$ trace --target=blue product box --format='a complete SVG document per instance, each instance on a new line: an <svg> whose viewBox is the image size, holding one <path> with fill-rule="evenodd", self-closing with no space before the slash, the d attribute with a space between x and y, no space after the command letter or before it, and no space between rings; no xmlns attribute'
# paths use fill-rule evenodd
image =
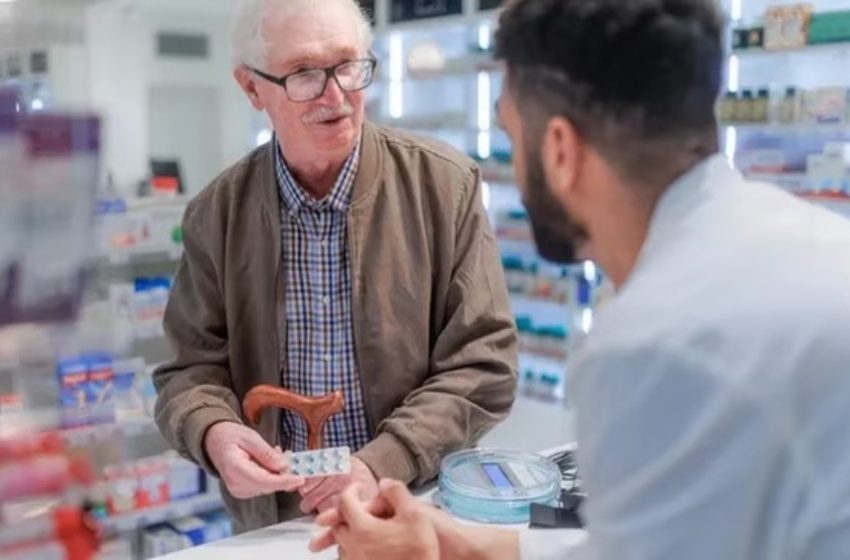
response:
<svg viewBox="0 0 850 560"><path fill-rule="evenodd" d="M59 361L57 365L57 375L60 387L59 402L62 426L68 428L84 426L89 423L89 412L87 391L88 377L88 368L86 362L80 358L76 357Z"/></svg>
<svg viewBox="0 0 850 560"><path fill-rule="evenodd" d="M114 382L113 361L111 355L104 353L93 353L86 356L85 360L87 367L87 383L86 390L89 409L89 422L93 424L106 423L111 423L115 421L114 400Z"/></svg>

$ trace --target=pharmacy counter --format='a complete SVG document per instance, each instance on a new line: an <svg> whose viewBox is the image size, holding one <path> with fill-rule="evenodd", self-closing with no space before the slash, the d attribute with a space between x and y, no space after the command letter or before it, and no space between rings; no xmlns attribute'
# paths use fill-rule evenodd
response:
<svg viewBox="0 0 850 560"><path fill-rule="evenodd" d="M305 518L284 523L203 546L162 557L161 560L231 560L285 558L289 560L333 560L337 558L336 551L332 550L322 554L311 554L308 549L308 543L317 530L311 519ZM573 425L571 416L560 406L544 404L529 400L519 399L510 417L483 440L482 446L527 451L553 450L573 440ZM564 530L564 532L573 534L578 541L583 531ZM427 492L422 499L429 499ZM530 530L525 527L517 527L522 530Z"/></svg>

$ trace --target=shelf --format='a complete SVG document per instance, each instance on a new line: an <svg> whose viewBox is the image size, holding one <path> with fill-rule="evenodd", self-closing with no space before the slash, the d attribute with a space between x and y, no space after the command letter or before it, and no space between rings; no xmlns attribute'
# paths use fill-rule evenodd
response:
<svg viewBox="0 0 850 560"><path fill-rule="evenodd" d="M772 134L819 134L846 132L850 133L850 123L795 123L791 124L760 122L725 122L720 125L725 128L734 128L739 131L748 132L760 132Z"/></svg>
<svg viewBox="0 0 850 560"><path fill-rule="evenodd" d="M178 262L182 257L183 253L183 249L182 245L174 245L173 247L156 249L150 248L144 248L114 251L109 251L102 258L110 264L119 266L124 265L139 265Z"/></svg>
<svg viewBox="0 0 850 560"><path fill-rule="evenodd" d="M499 183L516 184L516 176L512 165L506 164L501 164L481 163L480 166L483 181L494 183Z"/></svg>
<svg viewBox="0 0 850 560"><path fill-rule="evenodd" d="M804 173L798 173L758 174L753 173L744 175L749 181L768 183L779 186L800 197L816 201L843 203L850 203L850 193L839 191L813 189L806 186L809 177Z"/></svg>
<svg viewBox="0 0 850 560"><path fill-rule="evenodd" d="M467 115L460 113L448 113L441 115L436 115L418 118L414 117L395 119L390 118L388 119L374 120L375 124L394 128L416 130L458 130L462 131L471 130L466 124Z"/></svg>
<svg viewBox="0 0 850 560"><path fill-rule="evenodd" d="M568 355L564 357L557 358L547 354L542 354L534 352L530 352L521 348L518 353L521 363L527 360L531 360L537 364L544 363L550 366L557 367L565 367L568 359Z"/></svg>
<svg viewBox="0 0 850 560"><path fill-rule="evenodd" d="M761 48L734 49L731 54L743 58L751 58L767 56L770 57L796 55L803 55L828 53L832 52L846 54L850 54L850 42L838 42L834 43L828 43L808 45L802 48L777 50L769 50Z"/></svg>
<svg viewBox="0 0 850 560"><path fill-rule="evenodd" d="M142 510L111 517L101 521L100 526L105 535L110 536L139 529L178 518L207 512L225 507L218 491L211 491L202 495Z"/></svg>
<svg viewBox="0 0 850 560"><path fill-rule="evenodd" d="M400 81L401 83L439 80L444 79L461 78L484 72L493 73L505 70L503 64L494 60L490 54L473 54L467 56L446 60L444 68L437 70L415 70L405 69L405 73ZM392 81L385 72L376 77L376 82L383 84L388 84Z"/></svg>
<svg viewBox="0 0 850 560"><path fill-rule="evenodd" d="M793 191L802 189L805 183L807 177L805 173L783 173L775 174L749 173L744 175L749 181L767 183L778 186L784 189Z"/></svg>
<svg viewBox="0 0 850 560"><path fill-rule="evenodd" d="M815 191L811 192L803 191L797 191L792 193L808 200L823 202L842 203L850 204L850 194L838 192L824 191Z"/></svg>
<svg viewBox="0 0 850 560"><path fill-rule="evenodd" d="M555 299L529 295L518 292L509 292L510 299L515 303L525 306L535 306L542 305L565 309L570 307L570 303L569 300L560 301Z"/></svg>
<svg viewBox="0 0 850 560"><path fill-rule="evenodd" d="M112 441L117 437L126 438L159 433L158 429L152 418L124 422L120 422L63 429L60 433L67 445L74 447L83 447L102 442Z"/></svg>
<svg viewBox="0 0 850 560"><path fill-rule="evenodd" d="M497 232L497 240L499 244L512 244L523 249L535 248L535 241L532 234L529 231L528 235L511 237L502 235Z"/></svg>

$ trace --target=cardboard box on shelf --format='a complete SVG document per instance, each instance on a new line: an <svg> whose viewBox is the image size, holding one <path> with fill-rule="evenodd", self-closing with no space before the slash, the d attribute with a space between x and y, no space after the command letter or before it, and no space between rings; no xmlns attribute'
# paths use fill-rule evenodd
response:
<svg viewBox="0 0 850 560"><path fill-rule="evenodd" d="M804 92L803 108L804 114L804 122L810 124L839 124L845 121L848 111L848 89L841 87L827 87Z"/></svg>
<svg viewBox="0 0 850 560"><path fill-rule="evenodd" d="M833 11L813 14L810 25L808 39L808 44L820 44L850 41L850 11Z"/></svg>
<svg viewBox="0 0 850 560"><path fill-rule="evenodd" d="M765 16L764 47L768 50L783 50L804 48L807 44L809 28L813 11L812 4L805 3L793 5L773 6L767 9Z"/></svg>

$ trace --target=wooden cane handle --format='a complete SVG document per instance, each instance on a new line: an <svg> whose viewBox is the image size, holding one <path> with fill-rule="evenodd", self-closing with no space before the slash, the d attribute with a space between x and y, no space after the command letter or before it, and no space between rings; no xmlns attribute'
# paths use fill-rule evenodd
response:
<svg viewBox="0 0 850 560"><path fill-rule="evenodd" d="M344 407L344 398L342 393L338 391L316 398L308 397L294 393L282 388L269 385L260 385L250 390L243 401L243 411L246 418L253 427L258 425L264 411L271 407L275 407L288 410L296 413L304 419L308 427L308 448L312 450L323 448L323 434L325 425L331 416L342 411Z"/></svg>

